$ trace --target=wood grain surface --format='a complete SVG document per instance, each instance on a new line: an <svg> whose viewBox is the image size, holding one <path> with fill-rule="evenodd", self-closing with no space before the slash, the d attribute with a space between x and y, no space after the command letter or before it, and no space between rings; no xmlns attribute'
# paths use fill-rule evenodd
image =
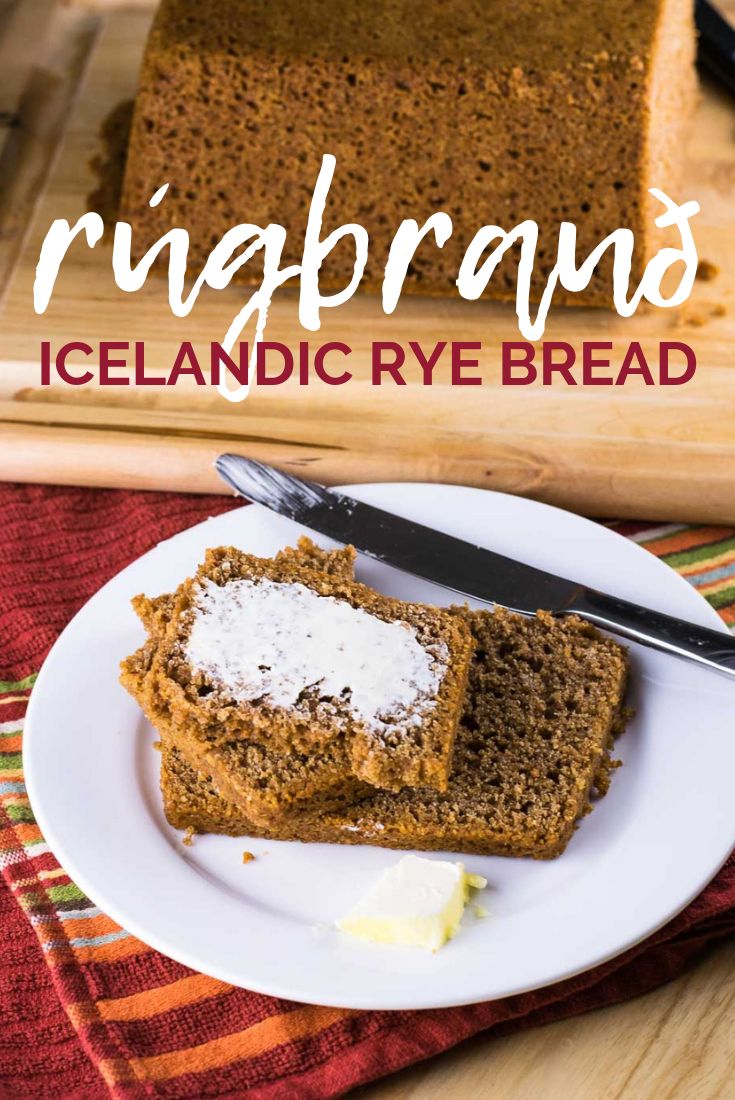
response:
<svg viewBox="0 0 735 1100"><path fill-rule="evenodd" d="M713 951L689 973L666 986L637 1000L515 1035L493 1039L477 1037L457 1049L350 1094L356 1100L734 1100L735 1089L735 944L729 943Z"/></svg>
<svg viewBox="0 0 735 1100"><path fill-rule="evenodd" d="M735 111L714 88L705 88L687 159L689 177L679 197L695 195L703 207L696 226L700 255L718 267L715 280L697 283L691 301L676 311L649 310L627 321L602 310L558 309L551 317L546 336L555 341L611 340L619 357L630 340L639 340L653 362L661 340L682 340L694 346L700 367L691 384L663 389L631 381L624 388L504 387L499 384L500 342L518 337L513 308L495 303L405 298L394 315L386 319L375 296L364 295L329 313L310 344L342 339L352 348L353 382L341 387L287 385L257 389L242 405L230 405L215 391L182 384L165 391L58 387L43 390L39 384L40 341L144 340L150 371L168 368L182 339L206 349L211 339L221 339L242 302L244 288L203 295L189 318L174 320L168 311L165 280L155 278L137 295L122 295L113 284L109 246L74 247L67 258L49 311L40 318L32 310L31 288L40 244L53 217L78 218L95 183L88 163L99 150L99 127L111 108L134 93L137 67L150 17L146 10L104 10L87 2L63 9L79 40L85 26L87 54L83 73L73 103L0 305L0 445L9 477L87 484L220 490L210 462L225 445L328 482L386 479L460 482L524 494L592 515L735 522L735 367L731 361L735 327ZM370 386L369 347L373 340L482 341L482 387L452 387L446 366L437 371L438 385ZM275 301L267 336L293 347L306 335L297 323L294 292L285 292ZM73 37L68 28L52 37L57 51L72 59Z"/></svg>

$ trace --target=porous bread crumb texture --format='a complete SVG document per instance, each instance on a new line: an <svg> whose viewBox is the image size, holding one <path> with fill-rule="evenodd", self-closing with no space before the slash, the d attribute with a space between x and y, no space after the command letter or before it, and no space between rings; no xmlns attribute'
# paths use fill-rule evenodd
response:
<svg viewBox="0 0 735 1100"><path fill-rule="evenodd" d="M385 847L553 858L564 850L580 818L590 810L593 796L605 794L615 762L609 758L614 738L621 731L628 716L623 705L629 664L625 649L577 618L558 620L543 612L529 620L498 609L495 613L456 611L469 618L476 643L468 684L466 705L456 742L452 772L447 792L405 790L395 795L384 791L344 809L313 814L309 809L261 827L220 797L208 778L197 772L182 755L169 750L164 757L161 778L166 817L178 829L193 823L199 830L312 841L355 844L368 843Z"/></svg>
<svg viewBox="0 0 735 1100"><path fill-rule="evenodd" d="M343 739L307 753L290 752L284 753L274 752L255 742L240 741L215 744L187 735L187 731L161 721L167 743L179 748L196 769L209 775L222 796L240 806L246 814L263 823L305 810L316 813L355 804L372 794L376 788L353 775Z"/></svg>
<svg viewBox="0 0 735 1100"><path fill-rule="evenodd" d="M335 153L338 162L325 213L323 235L340 224L357 221L370 232L370 253L364 285L379 285L393 235L404 217L424 221L441 209L452 217L455 232L440 249L431 236L420 245L409 267L405 290L431 294L453 294L461 258L478 227L488 224L510 229L527 218L539 222L540 238L534 288L537 296L554 264L560 222L577 224L580 256L586 256L611 231L624 225L636 233L635 279L652 247L650 186L675 193L685 130L695 98L693 17L689 0L578 0L572 5L563 0L450 0L420 7L407 0L370 5L358 0L225 0L214 7L195 0L163 0L152 27L140 75L124 182L121 216L132 223L137 257L173 226L185 226L191 234L190 262L196 270L226 231L236 223L283 224L289 233L281 266L300 262L309 204L323 153ZM355 248L347 238L327 258L319 275L324 286L346 286L352 272ZM584 293L556 297L580 304L611 304L611 257L607 255ZM518 249L504 257L487 290L490 297L515 298ZM258 259L242 267L237 277L256 284L263 273ZM150 197L165 182L171 183L163 202L151 209Z"/></svg>
<svg viewBox="0 0 735 1100"><path fill-rule="evenodd" d="M167 819L174 828L185 830L191 826L204 833L214 833L255 838L274 837L266 826L258 824L246 816L242 810L221 797L211 780L196 772L176 748L166 743L163 750L160 781L164 809Z"/></svg>
<svg viewBox="0 0 735 1100"><path fill-rule="evenodd" d="M188 727L175 724L150 672L156 656L158 642L155 633L140 649L123 663L121 680L163 739L164 751L168 748L179 750L196 769L209 775L220 796L234 803L249 820L266 824L272 819L308 806L314 811L354 804L375 789L356 778L351 770L343 739L307 754L268 752L263 745L243 740L226 743L215 743L193 735Z"/></svg>
<svg viewBox="0 0 735 1100"><path fill-rule="evenodd" d="M306 539L295 549L287 549L272 559L257 558L230 547L208 551L203 566L173 594L152 600L140 595L132 603L155 643L122 663L121 681L141 701L156 729L165 726L173 736L202 739L211 754L216 745L229 745L216 757L238 750L231 742L244 741L250 758L257 755L256 745L289 756L290 762L316 752L329 757L328 771L346 756L349 766L334 783L353 794L356 779L389 789L411 786L446 787L455 734L462 707L472 645L471 633L466 623L447 610L390 599L353 580L354 550L349 548L326 555ZM379 733L357 720L344 699L324 698L319 691L305 692L297 707L272 707L263 702L236 701L201 671L192 669L184 653L198 585L203 579L223 586L236 579L260 579L302 583L318 594L341 599L387 622L401 620L413 627L420 643L430 652L446 647L447 657L435 699L420 707L421 722L414 726L396 726ZM145 688L140 683L140 660L146 663ZM215 767L217 783L227 782Z"/></svg>

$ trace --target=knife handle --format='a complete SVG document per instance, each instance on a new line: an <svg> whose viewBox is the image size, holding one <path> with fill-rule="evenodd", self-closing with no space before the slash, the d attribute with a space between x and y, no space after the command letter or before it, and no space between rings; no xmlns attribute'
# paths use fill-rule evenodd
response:
<svg viewBox="0 0 735 1100"><path fill-rule="evenodd" d="M656 612L591 589L584 589L564 612L577 614L600 628L662 651L680 656L735 678L735 637L696 625L666 614Z"/></svg>
<svg viewBox="0 0 735 1100"><path fill-rule="evenodd" d="M717 9L714 5L705 0L697 0L695 7L695 16L698 35L698 59L701 66L707 69L710 74L735 94L735 30Z"/></svg>

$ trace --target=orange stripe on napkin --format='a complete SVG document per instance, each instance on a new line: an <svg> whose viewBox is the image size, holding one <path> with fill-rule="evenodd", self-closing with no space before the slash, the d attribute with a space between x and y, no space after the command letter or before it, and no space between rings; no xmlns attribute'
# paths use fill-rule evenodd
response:
<svg viewBox="0 0 735 1100"><path fill-rule="evenodd" d="M196 1046L152 1056L131 1059L131 1065L140 1077L152 1080L162 1080L188 1073L199 1073L224 1066L233 1062L258 1056L284 1044L316 1034L354 1013L343 1009L304 1006L304 1007L269 1017L240 1032L216 1038Z"/></svg>
<svg viewBox="0 0 735 1100"><path fill-rule="evenodd" d="M137 1081L135 1074L129 1063L124 1058L101 1058L96 1064L102 1076L109 1087L113 1088L120 1085L132 1083Z"/></svg>
<svg viewBox="0 0 735 1100"><path fill-rule="evenodd" d="M11 850L17 847L19 841L24 845L30 842L42 839L39 828L35 823L27 822L17 822L13 825L0 829L0 851L5 850ZM29 858L33 858L33 852L32 850L27 853Z"/></svg>
<svg viewBox="0 0 735 1100"><path fill-rule="evenodd" d="M163 1014L173 1009L184 1007L229 991L231 987L220 981L200 974L195 974L156 987L147 988L133 994L117 998L103 999L97 1002L88 1001L70 1003L66 1008L75 1027L87 1025L101 1019L109 1021L131 1021L147 1019Z"/></svg>
<svg viewBox="0 0 735 1100"><path fill-rule="evenodd" d="M646 549L657 556L666 556L700 546L704 546L733 537L733 528L717 527L696 527L687 529L665 538L657 539L644 543Z"/></svg>
<svg viewBox="0 0 735 1100"><path fill-rule="evenodd" d="M103 1019L121 1021L148 1018L152 1016L227 992L231 987L220 981L201 974L195 974L165 985L143 990L125 997L99 1001L97 1007Z"/></svg>
<svg viewBox="0 0 735 1100"><path fill-rule="evenodd" d="M731 588L735 588L735 578L731 573L726 576L706 584L701 585L697 588L701 595L708 597Z"/></svg>

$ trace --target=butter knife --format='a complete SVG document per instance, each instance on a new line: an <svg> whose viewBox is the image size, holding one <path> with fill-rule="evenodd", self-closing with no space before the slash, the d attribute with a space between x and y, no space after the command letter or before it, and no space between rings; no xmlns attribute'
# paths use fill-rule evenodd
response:
<svg viewBox="0 0 735 1100"><path fill-rule="evenodd" d="M558 616L575 614L601 628L640 643L689 660L735 678L735 638L644 607L531 566L383 510L259 462L237 455L223 454L216 461L217 472L236 493L336 541L350 543L366 555L468 597L498 605L527 616L542 608Z"/></svg>

